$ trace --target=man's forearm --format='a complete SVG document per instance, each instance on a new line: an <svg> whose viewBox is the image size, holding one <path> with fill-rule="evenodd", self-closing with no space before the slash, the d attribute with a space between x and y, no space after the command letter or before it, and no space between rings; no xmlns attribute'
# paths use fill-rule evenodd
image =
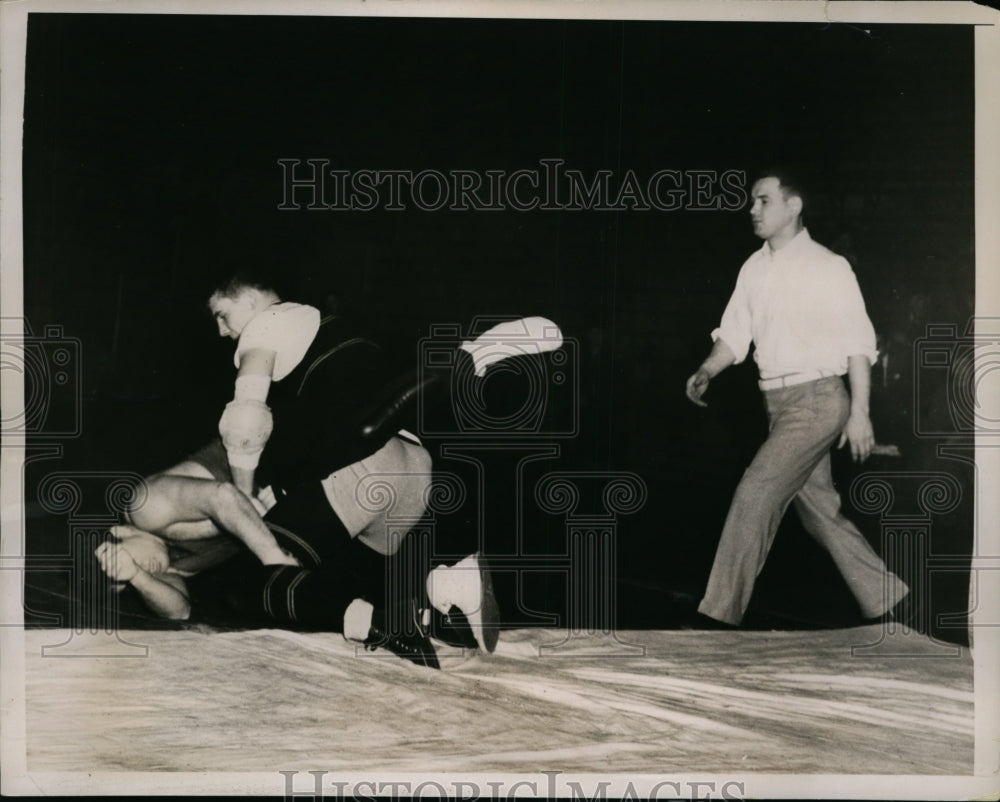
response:
<svg viewBox="0 0 1000 802"><path fill-rule="evenodd" d="M862 355L848 356L848 378L851 394L851 413L860 415L869 416L869 406L871 378L871 365L867 356Z"/></svg>
<svg viewBox="0 0 1000 802"><path fill-rule="evenodd" d="M868 357L863 355L848 356L848 379L851 391L851 403L850 412L838 448L849 442L853 459L857 462L864 462L872 451L875 441L869 413L870 375L870 363Z"/></svg>
<svg viewBox="0 0 1000 802"><path fill-rule="evenodd" d="M146 604L159 616L170 619L188 619L191 609L188 597L179 587L169 583L140 569L130 582L141 596ZM176 577L178 584L183 588L183 579Z"/></svg>
<svg viewBox="0 0 1000 802"><path fill-rule="evenodd" d="M709 378L713 378L736 361L735 355L731 348L720 338L715 340L712 350L700 367L700 370L704 370L709 376Z"/></svg>
<svg viewBox="0 0 1000 802"><path fill-rule="evenodd" d="M253 496L254 486L255 469L242 467L230 464L230 468L233 479L233 484L248 496Z"/></svg>

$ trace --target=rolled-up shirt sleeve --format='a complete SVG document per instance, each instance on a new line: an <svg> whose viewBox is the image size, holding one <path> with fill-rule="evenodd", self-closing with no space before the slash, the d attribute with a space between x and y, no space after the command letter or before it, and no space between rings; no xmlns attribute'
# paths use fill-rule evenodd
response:
<svg viewBox="0 0 1000 802"><path fill-rule="evenodd" d="M832 272L834 286L831 291L831 297L836 299L840 329L840 342L843 358L854 356L866 356L871 364L875 363L878 355L874 327L867 313L863 297L855 275L848 262L839 257L837 269Z"/></svg>
<svg viewBox="0 0 1000 802"><path fill-rule="evenodd" d="M735 365L743 362L747 357L753 337L746 273L745 268L740 271L735 288L721 319L720 326L711 332L713 342L721 339L730 349L736 358Z"/></svg>

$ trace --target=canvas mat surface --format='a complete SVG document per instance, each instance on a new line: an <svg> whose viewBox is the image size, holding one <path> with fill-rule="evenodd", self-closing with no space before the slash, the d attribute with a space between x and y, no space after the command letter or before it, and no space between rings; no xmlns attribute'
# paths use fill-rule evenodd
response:
<svg viewBox="0 0 1000 802"><path fill-rule="evenodd" d="M527 629L504 632L494 656L445 652L442 672L419 667L384 652L359 652L339 635L268 630L217 632L198 630L119 632L114 656L67 656L86 649L86 641L65 630L33 630L26 633L26 739L29 771L107 771L226 772L298 769L446 772L535 772L552 769L587 772L639 772L714 771L877 774L969 774L973 758L973 665L968 649L943 650L924 637L909 637L910 658L851 648L881 641L881 627L816 632L652 631L618 633L617 638L583 637L568 640L564 630ZM92 646L95 653L112 651L104 640Z"/></svg>

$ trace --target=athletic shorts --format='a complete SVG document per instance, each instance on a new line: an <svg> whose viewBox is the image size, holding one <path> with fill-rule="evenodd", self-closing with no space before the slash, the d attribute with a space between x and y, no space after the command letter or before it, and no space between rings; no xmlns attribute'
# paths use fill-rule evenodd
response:
<svg viewBox="0 0 1000 802"><path fill-rule="evenodd" d="M232 476L227 453L220 438L216 438L187 457L187 460L197 463L206 468L217 481L232 482Z"/></svg>
<svg viewBox="0 0 1000 802"><path fill-rule="evenodd" d="M386 556L396 553L405 534L425 513L432 476L431 455L411 436L400 435L392 438L379 450L359 461L340 469L315 485L321 486L327 502L352 538L358 538L370 548ZM191 454L188 459L205 467L217 481L231 482L232 478L226 451L219 438ZM283 490L275 489L275 498L279 498Z"/></svg>

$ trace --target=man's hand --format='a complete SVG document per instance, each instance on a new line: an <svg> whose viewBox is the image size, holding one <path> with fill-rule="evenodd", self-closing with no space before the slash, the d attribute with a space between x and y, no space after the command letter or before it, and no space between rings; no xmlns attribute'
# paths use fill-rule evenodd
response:
<svg viewBox="0 0 1000 802"><path fill-rule="evenodd" d="M707 403L701 399L708 388L711 377L708 371L702 367L687 379L686 388L686 394L689 400L701 407L707 407Z"/></svg>
<svg viewBox="0 0 1000 802"><path fill-rule="evenodd" d="M870 455L875 441L872 424L868 415L852 412L841 435L838 445L838 449L843 447L849 441L852 457L855 462L864 462Z"/></svg>
<svg viewBox="0 0 1000 802"><path fill-rule="evenodd" d="M129 552L118 543L107 541L99 546L95 551L95 555L104 571L111 580L118 582L130 582L139 572L139 567Z"/></svg>
<svg viewBox="0 0 1000 802"><path fill-rule="evenodd" d="M686 382L686 394L689 400L701 407L706 407L707 403L703 401L702 397L707 390L711 379L731 365L735 363L736 359L732 350L723 339L717 338L709 355L694 374Z"/></svg>
<svg viewBox="0 0 1000 802"><path fill-rule="evenodd" d="M248 498L251 503L262 519L267 512L267 508L264 503L255 495L251 494Z"/></svg>

